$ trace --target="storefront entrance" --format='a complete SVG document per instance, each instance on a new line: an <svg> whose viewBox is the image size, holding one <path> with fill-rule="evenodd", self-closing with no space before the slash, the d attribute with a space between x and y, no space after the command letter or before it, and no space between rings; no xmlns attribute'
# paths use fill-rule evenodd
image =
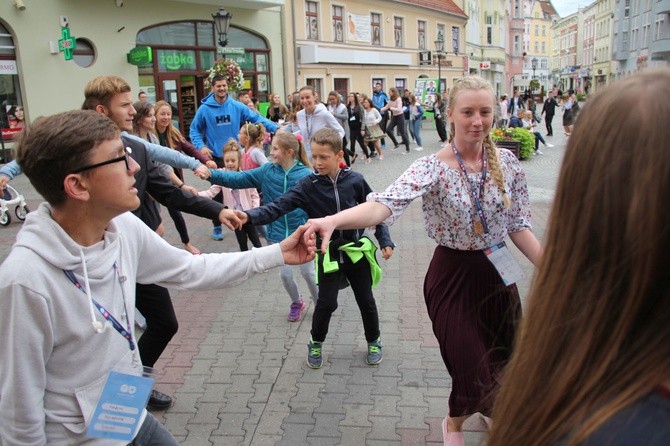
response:
<svg viewBox="0 0 670 446"><path fill-rule="evenodd" d="M221 55L217 55L213 22L191 21L153 25L139 32L137 36L137 45L147 46L151 47L153 61L149 64L138 67L140 89L148 94L148 100L153 103L163 99L172 105L174 125L188 138L190 124L201 101L209 92L204 86L207 71ZM269 49L264 39L247 31L231 27L229 33L229 41L228 48L238 48L240 54L233 54L226 56L237 61L243 71L245 80L244 89L249 91L262 102L267 101L271 91L270 84Z"/></svg>

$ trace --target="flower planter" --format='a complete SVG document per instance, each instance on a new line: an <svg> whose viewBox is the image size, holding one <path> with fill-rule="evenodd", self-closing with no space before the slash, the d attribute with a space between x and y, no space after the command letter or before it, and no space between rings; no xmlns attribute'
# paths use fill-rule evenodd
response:
<svg viewBox="0 0 670 446"><path fill-rule="evenodd" d="M496 146L500 148L504 148L510 150L519 160L520 156L520 150L521 142L512 140L500 140L495 142Z"/></svg>

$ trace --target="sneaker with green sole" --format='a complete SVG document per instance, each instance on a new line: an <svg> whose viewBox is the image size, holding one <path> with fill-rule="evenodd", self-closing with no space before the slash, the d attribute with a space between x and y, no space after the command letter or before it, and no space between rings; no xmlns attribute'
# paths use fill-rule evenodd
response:
<svg viewBox="0 0 670 446"><path fill-rule="evenodd" d="M382 351L382 344L380 338L378 338L372 342L368 342L368 351L366 361L368 365L374 365L379 364L382 360L383 356Z"/></svg>
<svg viewBox="0 0 670 446"><path fill-rule="evenodd" d="M315 369L321 368L323 363L322 354L322 342L316 342L310 339L310 342L306 345L308 346L307 363L310 368Z"/></svg>

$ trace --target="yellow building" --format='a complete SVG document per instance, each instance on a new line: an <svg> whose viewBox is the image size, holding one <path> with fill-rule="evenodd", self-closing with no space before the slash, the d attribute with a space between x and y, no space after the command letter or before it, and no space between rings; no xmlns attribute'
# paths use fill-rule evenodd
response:
<svg viewBox="0 0 670 446"><path fill-rule="evenodd" d="M614 19L614 0L596 0L595 25L595 53L593 59L593 65L591 75L593 80L592 85L594 92L598 91L611 82L613 78L611 57L612 51L611 45L612 39L612 31Z"/></svg>
<svg viewBox="0 0 670 446"><path fill-rule="evenodd" d="M391 87L413 89L417 78L437 79L441 75L441 91L452 85L455 79L460 78L468 71L464 50L464 31L466 15L452 0L427 1L380 0L328 2L308 0L289 0L285 6L285 18L286 42L295 42L285 46L286 80L289 91L311 84L322 97L333 89L344 96L352 91L370 94L378 81L386 91ZM438 57L434 42L440 35L444 42L444 54Z"/></svg>
<svg viewBox="0 0 670 446"><path fill-rule="evenodd" d="M525 20L528 39L526 48L527 56L524 62L524 69L523 78L529 81L534 78L538 80L540 85L547 91L552 87L551 78L551 58L553 43L551 28L552 22L558 15L550 1L534 0L528 4Z"/></svg>

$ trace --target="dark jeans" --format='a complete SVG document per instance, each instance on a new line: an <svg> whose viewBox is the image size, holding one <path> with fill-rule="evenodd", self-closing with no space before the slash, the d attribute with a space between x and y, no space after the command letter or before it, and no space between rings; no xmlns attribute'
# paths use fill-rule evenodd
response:
<svg viewBox="0 0 670 446"><path fill-rule="evenodd" d="M539 143L542 142L543 144L547 144L546 143L540 132L534 131L535 139L535 150L536 152L539 148Z"/></svg>
<svg viewBox="0 0 670 446"><path fill-rule="evenodd" d="M397 148L399 145L393 133L393 129L396 127L400 129L403 144L406 146L406 151L409 152L409 142L406 130L404 115L400 114L392 117L387 127L386 132L388 136Z"/></svg>
<svg viewBox="0 0 670 446"><path fill-rule="evenodd" d="M372 282L369 264L365 258L361 259L358 263L353 264L347 255L343 254L344 262L339 263L339 271L325 274L322 267L323 256L319 255L318 284L318 297L312 323L311 336L314 341L323 342L327 336L330 319L332 314L338 307L337 300L341 278L346 277L350 284L361 313L367 342L374 342L380 336L378 313L371 286Z"/></svg>
<svg viewBox="0 0 670 446"><path fill-rule="evenodd" d="M168 212L173 221L178 232L181 240L183 244L189 243L190 239L185 221L180 211L176 210L177 209L168 208Z"/></svg>
<svg viewBox="0 0 670 446"><path fill-rule="evenodd" d="M136 307L145 318L147 327L138 342L138 347L142 364L152 368L178 329L178 323L169 292L166 288L154 284L148 285L137 283L136 288Z"/></svg>
<svg viewBox="0 0 670 446"><path fill-rule="evenodd" d="M437 132L441 142L445 142L447 139L447 135L446 124L445 120L440 118L436 118L435 120L435 124Z"/></svg>
<svg viewBox="0 0 670 446"><path fill-rule="evenodd" d="M350 151L352 155L356 153L355 147L357 142L358 142L366 157L370 156L369 155L367 147L364 141L363 135L361 135L362 125L361 127L360 123L357 125L350 125L350 132L351 146Z"/></svg>
<svg viewBox="0 0 670 446"><path fill-rule="evenodd" d="M545 118L545 122L547 131L547 136L553 136L552 119L553 121L554 115L552 114L546 114Z"/></svg>
<svg viewBox="0 0 670 446"><path fill-rule="evenodd" d="M387 125L389 118L389 114L388 112L386 113L381 113L382 119L379 124L380 128L385 131L386 131ZM385 144L385 138L381 138L381 145L384 146Z"/></svg>
<svg viewBox="0 0 670 446"><path fill-rule="evenodd" d="M169 431L150 413L147 413L147 415L139 430L137 435L129 446L177 446L179 444Z"/></svg>
<svg viewBox="0 0 670 446"><path fill-rule="evenodd" d="M241 229L235 229L235 235L237 240L241 251L249 251L247 240L251 241L253 247L259 248L262 246L260 240L258 232L255 225L248 223L244 224Z"/></svg>

